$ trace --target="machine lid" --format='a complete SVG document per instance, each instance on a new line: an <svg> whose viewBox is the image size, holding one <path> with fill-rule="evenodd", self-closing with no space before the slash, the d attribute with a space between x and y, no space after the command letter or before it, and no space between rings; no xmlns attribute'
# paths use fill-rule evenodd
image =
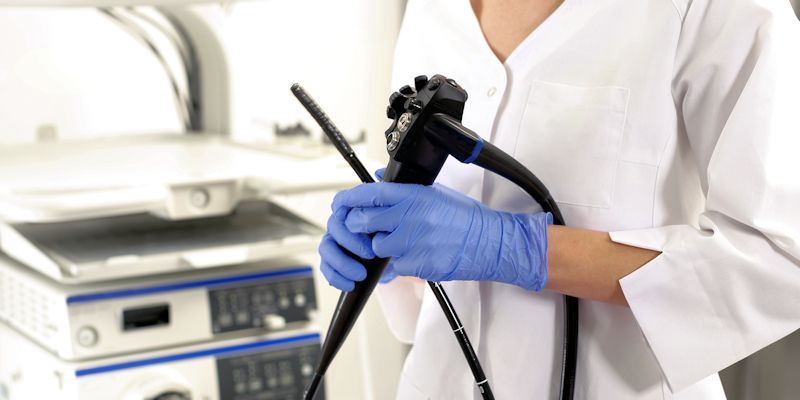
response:
<svg viewBox="0 0 800 400"><path fill-rule="evenodd" d="M57 222L0 224L0 251L59 282L70 284L81 284L226 266L280 259L313 250L318 245L321 229L275 204L260 200L242 201L229 215L172 221L145 213Z"/></svg>
<svg viewBox="0 0 800 400"><path fill-rule="evenodd" d="M128 136L83 140L0 146L0 219L10 222L50 222L146 212L174 220L229 214L242 200L266 197L275 194L349 187L357 182L352 172L338 154L314 158L299 158L231 141L227 138L213 135L182 135L168 134Z"/></svg>

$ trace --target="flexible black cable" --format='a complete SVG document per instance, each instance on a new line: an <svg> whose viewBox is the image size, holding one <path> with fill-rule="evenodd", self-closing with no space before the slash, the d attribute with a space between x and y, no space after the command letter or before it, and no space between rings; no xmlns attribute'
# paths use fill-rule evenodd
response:
<svg viewBox="0 0 800 400"><path fill-rule="evenodd" d="M133 22L129 19L108 8L100 8L99 11L126 30L129 34L139 41L155 56L167 75L174 97L178 114L185 129L191 130L192 109L186 97L182 94L176 77L165 58L153 41L148 37L147 32Z"/></svg>
<svg viewBox="0 0 800 400"><path fill-rule="evenodd" d="M165 10L157 9L161 16L168 22L164 23L134 7L128 7L124 8L128 13L153 27L168 39L179 55L186 80L186 93L182 101L187 109L188 121L187 131L197 132L202 131L200 89L199 62L195 48L190 37L179 20Z"/></svg>
<svg viewBox="0 0 800 400"><path fill-rule="evenodd" d="M479 135L463 126L459 120L443 113L437 113L430 117L425 127L426 138L439 148L446 149L448 154L463 162L472 163L507 179L525 191L541 206L543 210L552 213L555 225L564 225L565 221L555 201L544 184L529 170L515 159L492 144L484 141ZM569 400L573 399L577 362L579 319L578 299L570 296L564 296L564 334L562 348L562 359L560 400Z"/></svg>
<svg viewBox="0 0 800 400"><path fill-rule="evenodd" d="M153 17L141 11L136 7L130 6L123 8L127 13L145 22L160 32L163 36L167 38L170 42L178 51L184 65L184 67L188 67L190 61L187 47L178 34L174 29L174 25L171 30L169 25L165 24ZM188 68L185 69L188 76Z"/></svg>
<svg viewBox="0 0 800 400"><path fill-rule="evenodd" d="M189 130L193 132L200 132L206 128L203 123L203 119L204 105L202 101L203 97L202 95L201 66L196 46L192 37L182 22L166 9L160 7L156 9L162 14L175 30L177 33L178 42L183 43L183 49L186 59L184 66L186 72L187 86L187 106L189 110Z"/></svg>
<svg viewBox="0 0 800 400"><path fill-rule="evenodd" d="M564 225L565 221L556 203L540 180L519 162L490 143L485 142L481 151L474 163L483 168L499 175L511 181L524 190L542 206L543 210L552 213L555 225ZM564 334L562 346L562 367L560 377L561 383L560 400L569 400L573 399L576 375L579 325L579 316L578 299L572 296L564 295Z"/></svg>
<svg viewBox="0 0 800 400"><path fill-rule="evenodd" d="M443 311L465 357L483 399L494 400L494 396L484 372L465 329L458 315L443 286L436 282L428 282L429 286ZM375 181L360 161L344 136L321 108L300 85L296 83L291 88L292 92L320 126L340 153L364 183L371 183ZM306 400L312 399L321 383L327 365L320 365L314 375L305 395ZM341 306L350 292L343 292L336 309L340 310ZM366 265L368 269L368 280L375 279L370 277L370 266ZM335 339L344 342L344 336L340 336ZM326 361L321 358L320 364ZM381 274L377 274L378 280ZM333 320L337 320L335 314ZM342 334L338 331L337 336ZM331 331L327 337L331 336Z"/></svg>

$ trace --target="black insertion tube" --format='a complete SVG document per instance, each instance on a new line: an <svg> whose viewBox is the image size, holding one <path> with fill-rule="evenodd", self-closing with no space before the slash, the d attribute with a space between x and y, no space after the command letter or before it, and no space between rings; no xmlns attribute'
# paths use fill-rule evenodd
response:
<svg viewBox="0 0 800 400"><path fill-rule="evenodd" d="M553 214L555 225L565 225L564 219L556 203L541 181L519 162L487 141L474 163L474 164L499 175L511 181L524 190L540 204L544 210ZM578 299L572 296L564 295L564 328L565 332L562 345L561 391L559 399L564 400L573 399L577 362L579 323L579 316Z"/></svg>
<svg viewBox="0 0 800 400"><path fill-rule="evenodd" d="M564 219L557 204L546 187L534 174L515 159L492 144L484 141L474 132L463 126L460 121L446 114L434 114L425 127L427 137L440 147L447 149L448 153L463 162L468 160L477 147L479 152L473 163L478 166L504 177L521 188L542 206L543 210L552 214L556 225L565 225ZM559 400L569 400L573 399L577 362L579 319L578 298L564 295L564 334L562 348L561 388Z"/></svg>
<svg viewBox="0 0 800 400"><path fill-rule="evenodd" d="M291 91L308 112L323 130L326 135L356 173L361 181L366 183L375 181L360 161L340 130L332 122L327 115L310 95L297 83L291 85Z"/></svg>
<svg viewBox="0 0 800 400"><path fill-rule="evenodd" d="M370 295L377 284L389 260L385 259L364 260L343 249L349 255L363 264L367 270L367 278L361 282L357 282L354 290L350 292L342 292L333 316L316 371L309 386L306 391L304 399L311 400L316 393L327 369L346 338ZM494 400L494 396L476 353L450 299L440 283L428 282L449 323L467 361L483 399ZM371 183L375 181L360 161L342 134L315 101L305 91L298 83L291 86L292 92L320 126L340 153L364 183Z"/></svg>

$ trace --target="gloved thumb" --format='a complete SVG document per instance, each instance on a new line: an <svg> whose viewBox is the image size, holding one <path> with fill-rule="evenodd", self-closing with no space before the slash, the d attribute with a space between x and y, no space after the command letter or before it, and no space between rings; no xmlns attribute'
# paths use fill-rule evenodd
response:
<svg viewBox="0 0 800 400"><path fill-rule="evenodd" d="M390 262L385 269L379 281L382 284L386 284L390 282L395 279L398 275L394 269L392 263Z"/></svg>
<svg viewBox="0 0 800 400"><path fill-rule="evenodd" d="M376 178L377 176L378 181L383 181L383 177L385 172L385 168L381 168L375 171Z"/></svg>

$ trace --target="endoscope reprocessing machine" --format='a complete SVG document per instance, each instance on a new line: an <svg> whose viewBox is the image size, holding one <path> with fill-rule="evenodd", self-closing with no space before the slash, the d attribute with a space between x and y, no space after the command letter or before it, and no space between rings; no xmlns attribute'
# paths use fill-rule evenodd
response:
<svg viewBox="0 0 800 400"><path fill-rule="evenodd" d="M519 186L541 205L544 211L552 213L556 224L563 225L564 221L556 203L542 182L518 161L462 125L461 120L467 96L467 92L453 80L437 74L430 79L425 76L415 77L414 87L406 86L391 95L386 117L394 120L386 132L387 150L390 157L383 180L389 182L432 185L449 155L465 163L471 163L502 176ZM350 255L366 265L367 277L361 282L357 282L352 292L342 292L325 340L314 377L306 393L306 399L312 399L327 369L352 328L364 306L380 279L389 259L360 259L351 253ZM576 298L565 296L564 335L562 359L560 400L573 398L577 352L578 328L578 306ZM477 356L459 319L442 286L436 282L428 283L441 306L471 369L479 391L484 399L494 398ZM293 93L320 125L363 182L373 182L372 178L360 162L342 135L316 103L298 84L292 86Z"/></svg>

